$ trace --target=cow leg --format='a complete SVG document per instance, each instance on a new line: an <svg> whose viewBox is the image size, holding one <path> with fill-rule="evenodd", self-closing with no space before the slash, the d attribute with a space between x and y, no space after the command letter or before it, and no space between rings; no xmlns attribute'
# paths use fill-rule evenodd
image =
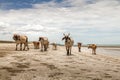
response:
<svg viewBox="0 0 120 80"><path fill-rule="evenodd" d="M48 45L46 45L46 52L48 48Z"/></svg>
<svg viewBox="0 0 120 80"><path fill-rule="evenodd" d="M37 49L39 49L39 45L37 45Z"/></svg>
<svg viewBox="0 0 120 80"><path fill-rule="evenodd" d="M67 50L67 56L69 56L69 47Z"/></svg>
<svg viewBox="0 0 120 80"><path fill-rule="evenodd" d="M43 52L43 49L41 49L41 52Z"/></svg>
<svg viewBox="0 0 120 80"><path fill-rule="evenodd" d="M37 43L37 49L39 49L39 43Z"/></svg>
<svg viewBox="0 0 120 80"><path fill-rule="evenodd" d="M23 50L25 50L26 46L25 42L24 44L24 46Z"/></svg>
<svg viewBox="0 0 120 80"><path fill-rule="evenodd" d="M71 54L71 48L70 50L70 56Z"/></svg>
<svg viewBox="0 0 120 80"><path fill-rule="evenodd" d="M94 56L94 50L92 48L92 53Z"/></svg>
<svg viewBox="0 0 120 80"><path fill-rule="evenodd" d="M29 49L28 43L24 43L24 49L22 50L25 50L26 46L28 51Z"/></svg>
<svg viewBox="0 0 120 80"><path fill-rule="evenodd" d="M92 50L92 55L93 53L93 48Z"/></svg>
<svg viewBox="0 0 120 80"><path fill-rule="evenodd" d="M29 50L29 46L27 42L26 44L27 48L27 50Z"/></svg>
<svg viewBox="0 0 120 80"><path fill-rule="evenodd" d="M29 46L27 44L27 48L29 51Z"/></svg>
<svg viewBox="0 0 120 80"><path fill-rule="evenodd" d="M36 49L35 43L34 45L34 49Z"/></svg>
<svg viewBox="0 0 120 80"><path fill-rule="evenodd" d="M96 55L96 48L94 51L94 55Z"/></svg>
<svg viewBox="0 0 120 80"><path fill-rule="evenodd" d="M35 43L34 45L34 49L36 49Z"/></svg>
<svg viewBox="0 0 120 80"><path fill-rule="evenodd" d="M80 46L79 48L79 52L81 52Z"/></svg>
<svg viewBox="0 0 120 80"><path fill-rule="evenodd" d="M57 46L55 46L55 50L57 50Z"/></svg>
<svg viewBox="0 0 120 80"><path fill-rule="evenodd" d="M49 44L48 42L46 47L49 48Z"/></svg>
<svg viewBox="0 0 120 80"><path fill-rule="evenodd" d="M46 45L44 45L44 51L46 51Z"/></svg>
<svg viewBox="0 0 120 80"><path fill-rule="evenodd" d="M66 46L66 50L67 52L67 48Z"/></svg>
<svg viewBox="0 0 120 80"><path fill-rule="evenodd" d="M20 43L20 50L22 50L22 43Z"/></svg>
<svg viewBox="0 0 120 80"><path fill-rule="evenodd" d="M67 57L69 54L69 50L67 50Z"/></svg>
<svg viewBox="0 0 120 80"><path fill-rule="evenodd" d="M52 46L52 50L54 50L54 46Z"/></svg>
<svg viewBox="0 0 120 80"><path fill-rule="evenodd" d="M16 43L16 49L14 50L17 50L17 46L20 44Z"/></svg>
<svg viewBox="0 0 120 80"><path fill-rule="evenodd" d="M43 45L41 43L41 52L43 52Z"/></svg>
<svg viewBox="0 0 120 80"><path fill-rule="evenodd" d="M41 49L41 52L43 52L43 49Z"/></svg>
<svg viewBox="0 0 120 80"><path fill-rule="evenodd" d="M43 49L45 52L45 45L42 47L44 47Z"/></svg>
<svg viewBox="0 0 120 80"><path fill-rule="evenodd" d="M71 51L72 47L69 47L69 55L71 55Z"/></svg>

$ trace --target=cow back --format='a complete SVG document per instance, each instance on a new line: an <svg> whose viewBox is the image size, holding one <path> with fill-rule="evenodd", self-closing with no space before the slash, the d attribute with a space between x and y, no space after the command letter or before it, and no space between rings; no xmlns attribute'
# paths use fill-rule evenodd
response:
<svg viewBox="0 0 120 80"><path fill-rule="evenodd" d="M27 36L20 36L20 42L22 43L26 43L27 42L26 39L27 41Z"/></svg>

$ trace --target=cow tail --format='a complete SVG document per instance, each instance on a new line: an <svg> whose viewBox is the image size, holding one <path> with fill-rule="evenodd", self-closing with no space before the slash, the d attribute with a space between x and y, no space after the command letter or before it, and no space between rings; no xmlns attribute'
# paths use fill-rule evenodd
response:
<svg viewBox="0 0 120 80"><path fill-rule="evenodd" d="M28 44L28 38L26 36L26 41Z"/></svg>
<svg viewBox="0 0 120 80"><path fill-rule="evenodd" d="M29 50L28 41L28 37L26 37L26 45L28 50Z"/></svg>

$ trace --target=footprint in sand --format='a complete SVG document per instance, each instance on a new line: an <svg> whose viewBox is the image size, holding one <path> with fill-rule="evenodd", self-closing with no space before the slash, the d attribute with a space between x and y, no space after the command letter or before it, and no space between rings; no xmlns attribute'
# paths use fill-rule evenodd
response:
<svg viewBox="0 0 120 80"><path fill-rule="evenodd" d="M74 73L77 74L82 74L80 73L76 72L78 73Z"/></svg>
<svg viewBox="0 0 120 80"><path fill-rule="evenodd" d="M29 68L30 63L22 63L14 62L9 63L18 68Z"/></svg>
<svg viewBox="0 0 120 80"><path fill-rule="evenodd" d="M120 71L120 68L115 68L119 71Z"/></svg>
<svg viewBox="0 0 120 80"><path fill-rule="evenodd" d="M33 59L33 61L39 62L41 61L37 59Z"/></svg>
<svg viewBox="0 0 120 80"><path fill-rule="evenodd" d="M60 72L54 72L56 73L52 73L47 77L56 77L64 74Z"/></svg>
<svg viewBox="0 0 120 80"><path fill-rule="evenodd" d="M48 60L53 59L51 58L45 58Z"/></svg>
<svg viewBox="0 0 120 80"><path fill-rule="evenodd" d="M11 56L15 58L15 60L20 61L18 62L22 62L26 60L27 59L22 56Z"/></svg>
<svg viewBox="0 0 120 80"><path fill-rule="evenodd" d="M9 53L6 52L0 52L0 57L4 57Z"/></svg>
<svg viewBox="0 0 120 80"><path fill-rule="evenodd" d="M86 63L80 62L78 63L80 64L84 64Z"/></svg>
<svg viewBox="0 0 120 80"><path fill-rule="evenodd" d="M103 80L99 78L93 78L95 79L91 79L94 80Z"/></svg>
<svg viewBox="0 0 120 80"><path fill-rule="evenodd" d="M112 76L110 74L106 73L104 73L105 76L103 77L108 78L112 78Z"/></svg>
<svg viewBox="0 0 120 80"><path fill-rule="evenodd" d="M91 70L87 69L81 69L81 71L91 72Z"/></svg>
<svg viewBox="0 0 120 80"><path fill-rule="evenodd" d="M117 65L117 67L120 67L120 65Z"/></svg>
<svg viewBox="0 0 120 80"><path fill-rule="evenodd" d="M107 69L104 71L113 71L111 69Z"/></svg>
<svg viewBox="0 0 120 80"><path fill-rule="evenodd" d="M45 66L51 70L55 69L59 69L56 67L54 67L56 66L51 64L45 63L40 63Z"/></svg>
<svg viewBox="0 0 120 80"><path fill-rule="evenodd" d="M68 67L70 65L65 65L63 66Z"/></svg>
<svg viewBox="0 0 120 80"><path fill-rule="evenodd" d="M29 68L30 63L21 63L23 64L19 63L17 65L18 68Z"/></svg>
<svg viewBox="0 0 120 80"><path fill-rule="evenodd" d="M71 66L68 67L71 68L75 69L77 67Z"/></svg>
<svg viewBox="0 0 120 80"><path fill-rule="evenodd" d="M117 72L116 73L120 71L116 70L113 70L113 72Z"/></svg>
<svg viewBox="0 0 120 80"><path fill-rule="evenodd" d="M27 71L37 71L37 69L30 69Z"/></svg>
<svg viewBox="0 0 120 80"><path fill-rule="evenodd" d="M15 76L17 74L15 73L20 73L25 71L25 70L17 68L7 67L3 67L0 69L8 71L10 73L12 73L10 74Z"/></svg>

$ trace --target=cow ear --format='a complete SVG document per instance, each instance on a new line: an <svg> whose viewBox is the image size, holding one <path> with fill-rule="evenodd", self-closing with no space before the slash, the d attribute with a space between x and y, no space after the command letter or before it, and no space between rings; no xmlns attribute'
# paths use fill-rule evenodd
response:
<svg viewBox="0 0 120 80"><path fill-rule="evenodd" d="M41 37L39 37L39 42L41 39Z"/></svg>
<svg viewBox="0 0 120 80"><path fill-rule="evenodd" d="M64 40L66 38L64 37L61 39Z"/></svg>
<svg viewBox="0 0 120 80"><path fill-rule="evenodd" d="M68 33L68 36L70 36L70 33Z"/></svg>
<svg viewBox="0 0 120 80"><path fill-rule="evenodd" d="M15 36L18 34L13 34Z"/></svg>
<svg viewBox="0 0 120 80"><path fill-rule="evenodd" d="M65 36L64 32L63 35Z"/></svg>
<svg viewBox="0 0 120 80"><path fill-rule="evenodd" d="M17 39L20 40L20 35L17 35Z"/></svg>

